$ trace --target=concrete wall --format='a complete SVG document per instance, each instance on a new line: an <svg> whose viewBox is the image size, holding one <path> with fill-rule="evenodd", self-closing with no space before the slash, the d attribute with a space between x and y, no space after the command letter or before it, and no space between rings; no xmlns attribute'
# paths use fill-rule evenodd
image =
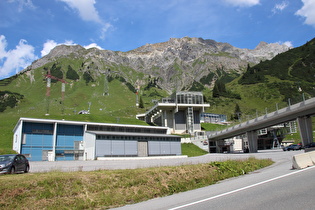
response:
<svg viewBox="0 0 315 210"><path fill-rule="evenodd" d="M19 153L21 152L21 147L22 135L21 137L22 133L22 123L20 123L18 127L16 129L13 136L13 150Z"/></svg>
<svg viewBox="0 0 315 210"><path fill-rule="evenodd" d="M84 159L87 160L94 160L96 156L95 153L95 144L96 146L95 134L86 133L85 132L84 137L85 142L84 140L85 147L84 152Z"/></svg>
<svg viewBox="0 0 315 210"><path fill-rule="evenodd" d="M312 152L308 152L300 154L294 155L292 161L292 168L297 169L302 169L311 166L315 165L315 151L310 151Z"/></svg>

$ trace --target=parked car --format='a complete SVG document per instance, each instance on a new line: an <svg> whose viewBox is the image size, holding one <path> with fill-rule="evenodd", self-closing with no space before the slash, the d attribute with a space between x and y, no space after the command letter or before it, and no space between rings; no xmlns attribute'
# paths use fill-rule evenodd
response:
<svg viewBox="0 0 315 210"><path fill-rule="evenodd" d="M26 173L28 172L30 167L28 159L23 155L19 154L10 154L6 155L0 155L0 174L6 173L10 173L13 174L18 172L22 172Z"/></svg>
<svg viewBox="0 0 315 210"><path fill-rule="evenodd" d="M311 142L313 143L310 143L304 146L304 148L308 148L315 147L315 142Z"/></svg>
<svg viewBox="0 0 315 210"><path fill-rule="evenodd" d="M291 145L284 147L283 146L283 151L297 150L301 150L302 148L302 146L298 144L291 144Z"/></svg>

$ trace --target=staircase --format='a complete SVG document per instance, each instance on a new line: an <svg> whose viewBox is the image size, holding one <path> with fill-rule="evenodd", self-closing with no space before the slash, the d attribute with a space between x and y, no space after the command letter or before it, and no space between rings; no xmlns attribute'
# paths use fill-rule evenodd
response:
<svg viewBox="0 0 315 210"><path fill-rule="evenodd" d="M194 120L193 111L193 107L188 107L186 117L187 115L187 129L188 133L189 133L193 134L194 130Z"/></svg>

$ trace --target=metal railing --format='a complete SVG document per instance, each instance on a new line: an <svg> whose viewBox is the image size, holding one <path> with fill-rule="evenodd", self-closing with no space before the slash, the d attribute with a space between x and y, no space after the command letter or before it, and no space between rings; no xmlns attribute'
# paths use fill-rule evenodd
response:
<svg viewBox="0 0 315 210"><path fill-rule="evenodd" d="M280 109L278 104L277 103L273 112L268 112L268 111L267 107L264 112L260 117L257 111L255 115L247 115L246 120L239 120L239 123L235 125L236 124L228 126L226 127L228 128L216 129L216 131L208 132L207 133L207 134L210 138L211 136L220 134L230 132L233 130L238 129L244 126L247 126L254 123L264 120L272 118L285 113L289 111L296 110L304 106L311 104L315 104L315 98L311 98L307 100L305 100L304 94L303 94L300 102L296 103L292 105L292 101L289 99L286 107ZM253 117L252 118L252 119L249 118Z"/></svg>

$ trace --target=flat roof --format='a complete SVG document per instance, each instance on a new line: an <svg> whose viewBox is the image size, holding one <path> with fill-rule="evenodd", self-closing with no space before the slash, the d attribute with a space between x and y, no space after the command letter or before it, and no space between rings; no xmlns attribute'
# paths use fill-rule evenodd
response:
<svg viewBox="0 0 315 210"><path fill-rule="evenodd" d="M47 119L29 118L20 118L18 122L14 128L13 131L15 131L18 126L21 122L26 122L45 123L56 123L63 124L82 125L104 125L108 126L127 127L134 127L142 128L161 129L168 129L168 127L143 125L138 125L124 124L106 123L89 122L79 121L60 120L51 119Z"/></svg>
<svg viewBox="0 0 315 210"><path fill-rule="evenodd" d="M176 135L160 134L147 133L143 133L129 132L131 133L125 132L115 132L99 131L86 131L86 133L90 133L98 135L112 135L129 136L138 136L155 137L181 137Z"/></svg>

